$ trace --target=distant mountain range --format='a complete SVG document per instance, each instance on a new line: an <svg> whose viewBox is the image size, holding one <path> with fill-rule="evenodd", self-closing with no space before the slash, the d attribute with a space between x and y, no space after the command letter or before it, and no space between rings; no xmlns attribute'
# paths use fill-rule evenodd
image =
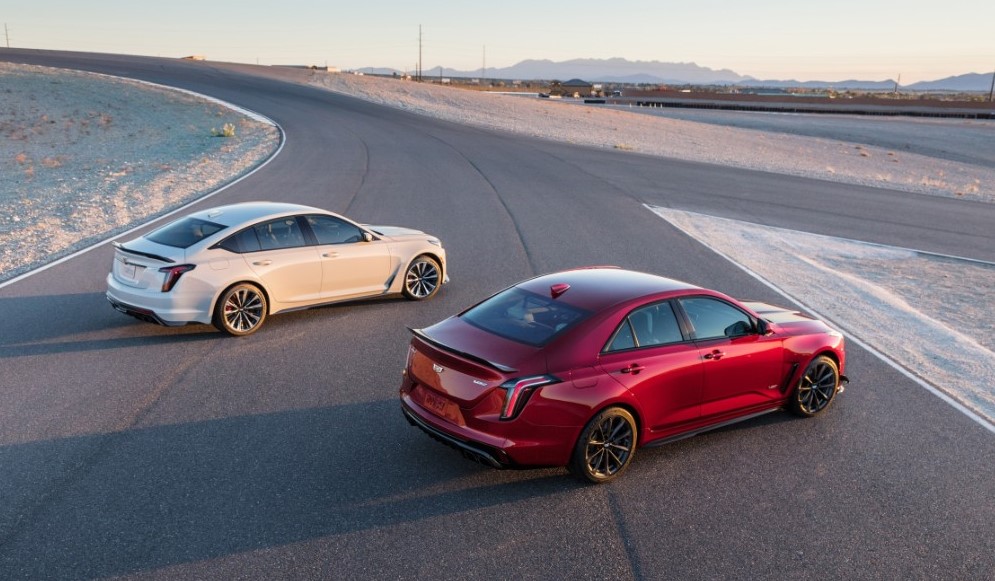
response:
<svg viewBox="0 0 995 581"><path fill-rule="evenodd" d="M560 80L581 79L591 82L608 82L637 84L692 85L732 85L756 87L787 88L886 90L894 89L896 82L892 79L877 81L855 79L835 82L821 81L762 80L742 75L728 69L717 70L691 63L669 63L657 61L631 61L621 58L605 59L576 59L559 62L547 60L526 60L512 66L503 68L488 68L483 76L481 69L463 71L438 66L423 70L423 77L461 77L515 80ZM988 73L970 73L937 80L903 85L904 89L926 91L969 91L988 92L991 86L992 75ZM401 74L405 72L387 68L362 68L359 72L382 75Z"/></svg>

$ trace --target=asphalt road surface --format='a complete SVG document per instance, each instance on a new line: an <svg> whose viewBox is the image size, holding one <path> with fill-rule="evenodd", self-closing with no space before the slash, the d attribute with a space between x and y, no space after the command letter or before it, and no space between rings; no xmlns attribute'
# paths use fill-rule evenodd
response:
<svg viewBox="0 0 995 581"><path fill-rule="evenodd" d="M995 208L987 205L557 144L443 123L286 82L292 71L161 59L0 50L0 59L104 72L188 88L258 111L278 122L288 134L286 148L269 166L201 205L260 199L300 202L345 213L360 221L416 227L441 236L449 251L452 281L432 302L372 301L276 316L252 338L230 339L204 325L165 330L115 313L102 297L113 250L105 245L0 290L0 578L388 578L755 579L856 578L991 579L995 570L995 439L990 432L860 348L849 346L851 386L824 417L806 421L778 413L659 448L641 450L623 479L606 486L584 486L559 469L496 471L471 463L406 424L396 401L409 327L428 325L519 279L559 268L610 263L672 276L746 298L783 302L779 296L642 207L643 202L792 228L989 260L995 259ZM837 280L812 281L813 294ZM914 329L895 329L915 341Z"/></svg>

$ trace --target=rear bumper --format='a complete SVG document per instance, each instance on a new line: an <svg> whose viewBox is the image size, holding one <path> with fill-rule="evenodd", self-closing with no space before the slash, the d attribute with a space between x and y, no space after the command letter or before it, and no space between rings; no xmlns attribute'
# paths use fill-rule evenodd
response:
<svg viewBox="0 0 995 581"><path fill-rule="evenodd" d="M402 401L402 411L409 424L418 428L434 439L462 453L464 457L494 468L501 469L511 467L510 463L502 463L499 459L503 454L487 445L476 442L461 440L434 427L426 421L421 418Z"/></svg>
<svg viewBox="0 0 995 581"><path fill-rule="evenodd" d="M108 293L106 297L108 301L115 310L145 322L166 326L181 326L187 324L186 322L173 322L167 321L158 316L154 311L131 305L122 302L115 299Z"/></svg>
<svg viewBox="0 0 995 581"><path fill-rule="evenodd" d="M213 297L208 293L185 293L178 289L164 294L157 289L141 289L128 286L116 281L112 272L106 279L107 287L106 298L116 310L144 321L166 326L179 326L191 323L211 323L211 302Z"/></svg>

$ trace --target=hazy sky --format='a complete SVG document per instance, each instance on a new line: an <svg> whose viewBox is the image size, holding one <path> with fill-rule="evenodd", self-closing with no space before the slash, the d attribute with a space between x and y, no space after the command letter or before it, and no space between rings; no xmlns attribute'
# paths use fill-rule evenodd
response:
<svg viewBox="0 0 995 581"><path fill-rule="evenodd" d="M650 1L526 0L457 1L337 0L197 0L90 0L4 0L0 20L6 24L10 47L74 50L178 57L200 53L210 59L265 64L326 64L346 69L373 65L412 71L418 61L419 29L422 25L422 63L425 71L439 66L479 72L485 61L488 68L507 67L525 59L622 58L647 61L690 62L716 69L726 68L762 79L835 80L851 79L882 80L900 76L903 84L995 69L995 0L835 0L827 2L788 0L721 1L717 0Z"/></svg>

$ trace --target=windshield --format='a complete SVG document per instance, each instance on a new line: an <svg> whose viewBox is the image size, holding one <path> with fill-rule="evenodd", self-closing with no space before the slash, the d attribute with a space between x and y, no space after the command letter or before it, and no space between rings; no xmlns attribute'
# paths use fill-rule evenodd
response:
<svg viewBox="0 0 995 581"><path fill-rule="evenodd" d="M465 321L481 329L511 340L534 346L543 346L563 331L585 318L588 313L582 310L544 296L525 291L518 288L511 288L496 295L469 309L460 316Z"/></svg>
<svg viewBox="0 0 995 581"><path fill-rule="evenodd" d="M179 248L187 248L200 241L226 228L226 226L191 217L186 217L173 222L145 236L149 240L164 245Z"/></svg>

